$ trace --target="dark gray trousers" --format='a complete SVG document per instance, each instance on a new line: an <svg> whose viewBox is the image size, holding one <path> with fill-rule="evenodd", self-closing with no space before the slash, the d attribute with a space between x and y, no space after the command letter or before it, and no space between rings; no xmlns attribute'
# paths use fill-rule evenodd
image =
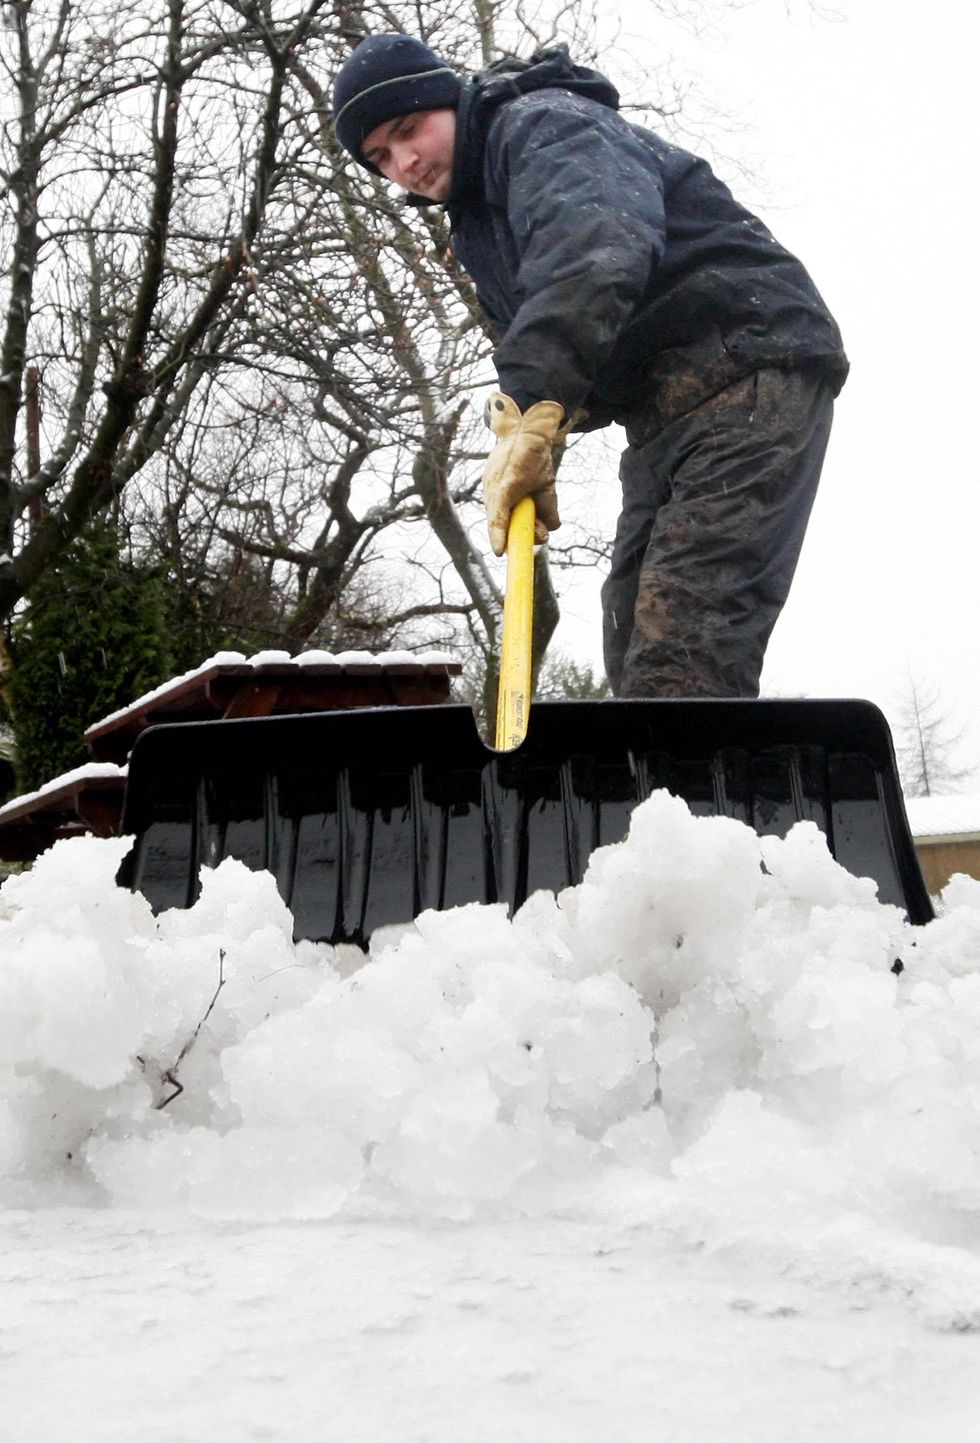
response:
<svg viewBox="0 0 980 1443"><path fill-rule="evenodd" d="M818 482L832 421L833 393L826 381L806 372L766 369L750 374L647 439L642 411L630 419L620 473L624 494L609 576L602 590L606 670L614 693L623 697L710 696L757 696L765 648L790 588Z"/></svg>

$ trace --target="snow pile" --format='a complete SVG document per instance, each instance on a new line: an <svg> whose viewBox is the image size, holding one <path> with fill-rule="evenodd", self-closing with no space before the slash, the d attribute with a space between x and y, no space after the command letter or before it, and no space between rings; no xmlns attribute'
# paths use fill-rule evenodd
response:
<svg viewBox="0 0 980 1443"><path fill-rule="evenodd" d="M694 818L682 803L661 792L635 811L629 839L596 853L581 887L533 897L511 922L500 907L425 914L399 935L378 938L371 955L291 941L291 920L270 878L228 861L207 875L198 905L154 919L145 902L112 882L127 843L84 839L60 844L0 891L0 1203L16 1206L86 1202L189 1209L218 1217L430 1216L459 1219L532 1215L596 1205L652 1216L686 1242L801 1252L814 1245L867 1257L900 1235L905 1267L917 1246L973 1247L980 1218L980 883L955 878L939 921L917 930L832 860L816 827L802 823L784 840L762 837L728 818Z"/></svg>

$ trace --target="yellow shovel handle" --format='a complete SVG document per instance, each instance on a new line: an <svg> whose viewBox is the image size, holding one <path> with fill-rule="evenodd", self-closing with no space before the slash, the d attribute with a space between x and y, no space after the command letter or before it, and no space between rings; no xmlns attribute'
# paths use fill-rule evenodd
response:
<svg viewBox="0 0 980 1443"><path fill-rule="evenodd" d="M495 743L497 751L509 751L520 745L526 735L531 697L531 672L535 507L532 497L524 497L514 509L509 520L507 555L507 576L504 606Z"/></svg>

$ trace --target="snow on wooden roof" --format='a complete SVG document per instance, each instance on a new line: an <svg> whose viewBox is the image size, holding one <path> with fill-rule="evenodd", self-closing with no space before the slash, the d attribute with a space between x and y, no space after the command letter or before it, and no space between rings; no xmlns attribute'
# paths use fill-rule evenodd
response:
<svg viewBox="0 0 980 1443"><path fill-rule="evenodd" d="M462 667L447 652L432 650L417 653L399 650L376 653L350 650L334 654L324 650L310 650L294 656L286 650L266 650L247 657L241 652L227 651L216 653L193 669L170 679L121 708L99 719L98 726L103 727L130 713L141 710L179 690L197 677L202 677L221 667L250 667L259 670L273 666L295 667L301 670L325 670L371 672L379 673L393 669L442 670L458 675Z"/></svg>
<svg viewBox="0 0 980 1443"><path fill-rule="evenodd" d="M937 838L947 839L980 837L980 793L971 794L906 798L906 809L913 837L918 840Z"/></svg>
<svg viewBox="0 0 980 1443"><path fill-rule="evenodd" d="M30 806L47 797L66 792L73 786L91 782L125 780L127 768L115 764L102 762L89 762L47 781L37 789L11 798L0 807L0 822L26 811Z"/></svg>

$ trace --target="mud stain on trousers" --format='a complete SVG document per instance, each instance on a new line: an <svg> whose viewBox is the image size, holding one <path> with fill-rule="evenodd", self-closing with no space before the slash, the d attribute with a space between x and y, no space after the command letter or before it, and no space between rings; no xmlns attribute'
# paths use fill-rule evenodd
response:
<svg viewBox="0 0 980 1443"><path fill-rule="evenodd" d="M792 583L820 474L832 422L833 390L825 380L806 372L766 368L740 380L661 429L642 410L630 418L620 472L624 495L609 576L603 588L605 665L614 693L626 697L699 696L757 696L765 648Z"/></svg>

